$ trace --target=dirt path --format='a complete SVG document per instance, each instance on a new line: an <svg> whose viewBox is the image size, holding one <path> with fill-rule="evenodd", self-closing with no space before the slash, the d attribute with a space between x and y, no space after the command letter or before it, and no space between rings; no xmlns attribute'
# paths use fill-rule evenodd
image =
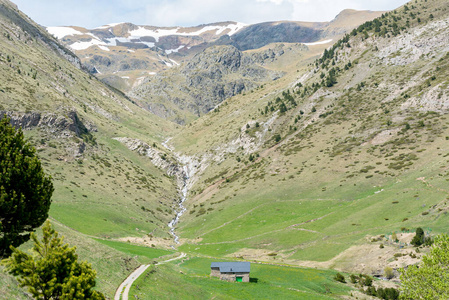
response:
<svg viewBox="0 0 449 300"><path fill-rule="evenodd" d="M114 300L128 300L128 297L129 291L132 285L137 278L145 272L145 270L152 264L148 264L146 265L142 265L129 275L122 283L117 290L115 295ZM158 264L162 264L179 259L180 259L186 256L186 254L185 253L181 253L178 257L172 258L158 263Z"/></svg>

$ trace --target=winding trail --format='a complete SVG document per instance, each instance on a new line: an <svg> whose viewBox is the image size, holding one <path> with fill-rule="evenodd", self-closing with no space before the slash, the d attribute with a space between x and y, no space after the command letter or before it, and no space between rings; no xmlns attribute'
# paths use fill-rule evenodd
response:
<svg viewBox="0 0 449 300"><path fill-rule="evenodd" d="M128 295L131 287L135 280L145 272L145 270L152 264L148 264L146 265L142 265L139 267L126 278L121 284L117 290L115 294L114 300L128 300ZM185 253L181 253L178 257L172 258L158 263L158 265L162 264L179 259L180 259L186 256L186 254Z"/></svg>

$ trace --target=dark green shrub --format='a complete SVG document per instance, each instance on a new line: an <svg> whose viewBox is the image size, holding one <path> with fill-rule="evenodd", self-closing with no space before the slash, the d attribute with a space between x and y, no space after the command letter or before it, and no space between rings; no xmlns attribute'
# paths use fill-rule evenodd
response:
<svg viewBox="0 0 449 300"><path fill-rule="evenodd" d="M361 286L365 286L369 287L372 286L372 281L373 281L371 277L367 275L360 274L359 277L359 282Z"/></svg>
<svg viewBox="0 0 449 300"><path fill-rule="evenodd" d="M337 273L334 278L335 280L339 282L346 283L346 281L344 275L343 275L339 273Z"/></svg>
<svg viewBox="0 0 449 300"><path fill-rule="evenodd" d="M411 242L412 245L416 247L417 247L421 246L424 242L424 232L422 228L418 227L416 230L416 233Z"/></svg>

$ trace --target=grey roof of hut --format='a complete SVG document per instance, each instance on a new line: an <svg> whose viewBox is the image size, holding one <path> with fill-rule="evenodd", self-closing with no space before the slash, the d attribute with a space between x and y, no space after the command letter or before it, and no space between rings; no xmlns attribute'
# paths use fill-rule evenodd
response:
<svg viewBox="0 0 449 300"><path fill-rule="evenodd" d="M228 272L250 273L250 262L212 262L211 264L211 268L219 268L219 269L221 273Z"/></svg>

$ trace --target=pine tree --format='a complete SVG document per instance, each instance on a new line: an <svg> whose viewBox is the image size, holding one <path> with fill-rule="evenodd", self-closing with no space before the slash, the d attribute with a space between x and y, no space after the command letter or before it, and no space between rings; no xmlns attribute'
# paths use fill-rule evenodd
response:
<svg viewBox="0 0 449 300"><path fill-rule="evenodd" d="M10 120L5 116L0 122L0 258L6 257L11 253L10 246L17 247L29 239L30 234L46 220L48 216L48 212L51 202L51 196L54 190L52 185L51 178L45 175L34 149L29 143L25 141L21 129L16 131L10 124Z"/></svg>
<svg viewBox="0 0 449 300"><path fill-rule="evenodd" d="M18 281L22 287L28 287L29 292L37 299L100 299L105 299L103 294L94 290L96 273L92 268L90 264L84 261L78 263L78 257L75 252L75 248L63 243L63 239L52 227L48 220L42 228L43 234L42 240L40 242L34 232L30 234L34 244L30 254L13 247L13 252L11 256L4 261L7 271L11 274L18 277Z"/></svg>

